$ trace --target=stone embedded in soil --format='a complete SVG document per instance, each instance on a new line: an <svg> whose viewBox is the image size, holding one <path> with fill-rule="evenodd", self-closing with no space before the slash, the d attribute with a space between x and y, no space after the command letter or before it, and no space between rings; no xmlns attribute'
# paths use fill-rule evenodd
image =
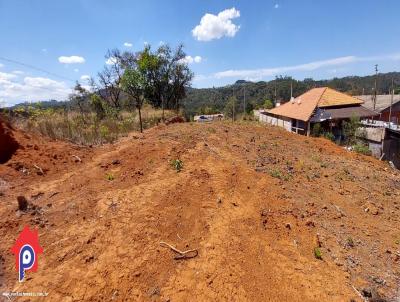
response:
<svg viewBox="0 0 400 302"><path fill-rule="evenodd" d="M118 159L116 159L112 161L113 166L114 165L118 165L121 164L121 161Z"/></svg>

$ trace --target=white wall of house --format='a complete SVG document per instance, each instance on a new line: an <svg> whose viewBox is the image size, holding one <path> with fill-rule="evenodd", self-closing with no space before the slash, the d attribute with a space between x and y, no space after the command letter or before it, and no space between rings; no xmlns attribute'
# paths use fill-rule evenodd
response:
<svg viewBox="0 0 400 302"><path fill-rule="evenodd" d="M291 120L290 118L282 117L277 117L264 114L260 114L259 117L259 121L265 123L272 125L278 126L282 127L288 131L291 132Z"/></svg>
<svg viewBox="0 0 400 302"><path fill-rule="evenodd" d="M265 112L268 110L262 109L256 109L254 110L253 111L254 116L256 119L260 119L261 112Z"/></svg>

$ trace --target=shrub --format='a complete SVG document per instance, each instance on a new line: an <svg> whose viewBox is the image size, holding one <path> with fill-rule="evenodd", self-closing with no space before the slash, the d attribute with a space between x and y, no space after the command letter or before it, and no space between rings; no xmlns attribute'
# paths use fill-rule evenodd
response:
<svg viewBox="0 0 400 302"><path fill-rule="evenodd" d="M371 155L371 151L369 149L367 145L360 143L355 144L357 145L353 145L353 150L358 153L366 155Z"/></svg>
<svg viewBox="0 0 400 302"><path fill-rule="evenodd" d="M267 99L267 101L266 99L263 105L264 109L272 109L274 106L273 102L271 100Z"/></svg>
<svg viewBox="0 0 400 302"><path fill-rule="evenodd" d="M356 141L356 133L358 128L360 124L360 118L356 116L352 116L349 121L344 121L343 124L343 133L344 133L347 144L347 145L351 145L355 143Z"/></svg>
<svg viewBox="0 0 400 302"><path fill-rule="evenodd" d="M118 114L118 118L115 117L116 112L102 111L106 107L100 107L101 103L96 103L98 99L94 101L97 109L93 108L93 112L85 112L82 114L77 111L72 111L65 109L52 109L18 108L14 110L15 117L13 122L22 128L31 132L36 132L54 139L61 139L80 144L89 145L107 143L112 143L121 136L125 136L131 131L135 131L139 129L139 124L137 112L121 111ZM144 128L148 128L157 124L162 114L161 110L155 109L148 106L143 106L143 120ZM166 117L172 115L172 111L165 111Z"/></svg>
<svg viewBox="0 0 400 302"><path fill-rule="evenodd" d="M322 131L321 124L319 123L315 123L312 128L311 135L315 137L319 137L320 136Z"/></svg>
<svg viewBox="0 0 400 302"><path fill-rule="evenodd" d="M329 132L325 132L323 136L327 139L328 139L334 142L335 141L335 137L333 133Z"/></svg>

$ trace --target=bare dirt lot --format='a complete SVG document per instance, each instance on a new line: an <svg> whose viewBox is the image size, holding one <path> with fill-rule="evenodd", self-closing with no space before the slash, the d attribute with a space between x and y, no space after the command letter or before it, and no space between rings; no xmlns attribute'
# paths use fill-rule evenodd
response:
<svg viewBox="0 0 400 302"><path fill-rule="evenodd" d="M0 166L0 291L49 292L46 301L344 301L398 301L400 272L400 174L383 162L347 151L324 139L308 138L285 132L281 129L252 123L235 124L222 122L213 124L175 124L153 128L142 134L133 134L114 144L90 148L54 141L13 130L14 139L20 146L10 159ZM19 233L27 225L39 230L39 241L45 252L39 256L38 272L27 272L26 282L19 283L13 255L10 251ZM173 259L177 255L169 248L159 244L162 240L181 250L197 249L197 257L186 259ZM18 210L17 196L25 196L30 205L26 211ZM178 158L184 167L178 172L170 163Z"/></svg>

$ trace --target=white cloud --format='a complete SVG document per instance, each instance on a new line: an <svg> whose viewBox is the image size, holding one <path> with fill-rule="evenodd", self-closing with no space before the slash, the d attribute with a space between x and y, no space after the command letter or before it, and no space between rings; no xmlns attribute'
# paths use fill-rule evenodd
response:
<svg viewBox="0 0 400 302"><path fill-rule="evenodd" d="M134 45L132 43L126 42L124 44L125 47L131 47Z"/></svg>
<svg viewBox="0 0 400 302"><path fill-rule="evenodd" d="M194 78L194 82L204 81L205 80L210 79L210 76L205 75L201 74L195 74Z"/></svg>
<svg viewBox="0 0 400 302"><path fill-rule="evenodd" d="M105 64L110 65L116 64L117 60L115 57L112 57L108 58L105 62Z"/></svg>
<svg viewBox="0 0 400 302"><path fill-rule="evenodd" d="M232 22L232 18L233 19L240 17L240 11L233 8L222 11L216 15L210 14L208 13L203 16L200 21L200 24L195 27L192 31L193 37L200 41L210 41L214 39L219 39L225 36L230 37L234 37L238 31L240 27Z"/></svg>
<svg viewBox="0 0 400 302"><path fill-rule="evenodd" d="M279 4L275 4L274 7L276 9L280 8L279 7Z"/></svg>
<svg viewBox="0 0 400 302"><path fill-rule="evenodd" d="M83 75L79 78L83 81L88 81L91 77L88 75Z"/></svg>
<svg viewBox="0 0 400 302"><path fill-rule="evenodd" d="M60 56L58 59L59 62L65 64L80 64L85 63L85 59L83 57L79 56Z"/></svg>
<svg viewBox="0 0 400 302"><path fill-rule="evenodd" d="M278 67L272 68L255 69L241 70L229 70L215 73L214 76L217 78L235 77L247 79L261 79L261 78L280 74L288 72L301 71L310 71L318 69L323 67L341 65L351 63L357 61L357 57L353 56L345 56L347 57L342 57L325 60L321 61L317 61L299 65Z"/></svg>
<svg viewBox="0 0 400 302"><path fill-rule="evenodd" d="M0 74L0 100L6 101L7 105L11 105L19 102L30 101L51 100L49 99L65 100L72 91L72 90L66 83L42 77L26 77L21 81L16 80L17 76L10 74Z"/></svg>
<svg viewBox="0 0 400 302"><path fill-rule="evenodd" d="M197 56L193 57L189 55L187 56L183 59L180 61L183 63L191 64L194 63L200 63L202 61L202 57L201 56Z"/></svg>
<svg viewBox="0 0 400 302"><path fill-rule="evenodd" d="M14 74L2 72L0 72L0 84L3 81L8 81L16 78L18 77Z"/></svg>
<svg viewBox="0 0 400 302"><path fill-rule="evenodd" d="M252 69L232 70L228 70L220 72L213 74L212 78L227 78L231 77L249 80L261 80L262 78L292 72L311 71L326 67L331 67L344 65L353 63L362 62L392 61L396 61L400 60L400 53L396 53L394 54L363 57L353 56L347 56L312 62L308 63L290 66L285 66L272 68Z"/></svg>
<svg viewBox="0 0 400 302"><path fill-rule="evenodd" d="M5 66L1 63L0 64L0 68L3 67Z"/></svg>
<svg viewBox="0 0 400 302"><path fill-rule="evenodd" d="M81 85L81 87L88 91L92 91L92 87L89 85Z"/></svg>
<svg viewBox="0 0 400 302"><path fill-rule="evenodd" d="M24 72L19 70L12 71L13 74L21 75L25 73Z"/></svg>
<svg viewBox="0 0 400 302"><path fill-rule="evenodd" d="M80 69L76 68L75 67L74 72L78 73L76 72L79 72L79 70Z"/></svg>

